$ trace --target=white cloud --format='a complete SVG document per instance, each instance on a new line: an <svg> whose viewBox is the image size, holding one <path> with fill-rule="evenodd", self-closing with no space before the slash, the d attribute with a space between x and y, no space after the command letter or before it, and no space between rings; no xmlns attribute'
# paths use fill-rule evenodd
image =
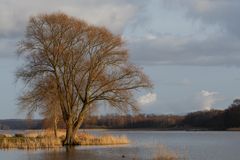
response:
<svg viewBox="0 0 240 160"><path fill-rule="evenodd" d="M202 90L197 96L197 101L199 102L197 102L200 108L204 110L209 110L214 107L215 103L223 99L219 97L219 93L214 91L212 91Z"/></svg>
<svg viewBox="0 0 240 160"><path fill-rule="evenodd" d="M126 1L120 2L118 1L104 0L100 2L97 0L84 0L76 1L72 0L59 2L58 0L53 0L49 1L45 0L35 2L31 0L22 0L21 2L17 2L13 0L0 0L1 5L0 8L0 18L1 20L0 33L19 32L19 25L20 23L21 27L26 25L26 21L28 20L29 16L35 15L40 13L44 13L62 11L73 16L83 19L93 24L102 25L109 27L113 32L117 33L121 33L123 29L126 24L135 14L139 6Z"/></svg>
<svg viewBox="0 0 240 160"><path fill-rule="evenodd" d="M203 90L200 92L203 97L208 97L213 96L218 94L218 92L212 92L204 90Z"/></svg>
<svg viewBox="0 0 240 160"><path fill-rule="evenodd" d="M16 44L23 37L26 25L28 20L30 16L34 16L41 13L63 12L70 15L84 20L89 23L97 25L106 27L116 34L122 34L128 22L132 20L136 13L139 7L140 3L136 4L128 1L123 1L101 0L101 2L98 0L81 0L77 1L73 0L66 1L52 0L51 1L45 0L38 1L26 0L17 1L13 0L0 0L0 38L0 56L14 55L12 50L16 51L16 45L9 45L8 42L13 40Z"/></svg>
<svg viewBox="0 0 240 160"><path fill-rule="evenodd" d="M145 105L155 102L157 99L157 94L155 93L149 93L143 96L139 97L138 102L140 105Z"/></svg>

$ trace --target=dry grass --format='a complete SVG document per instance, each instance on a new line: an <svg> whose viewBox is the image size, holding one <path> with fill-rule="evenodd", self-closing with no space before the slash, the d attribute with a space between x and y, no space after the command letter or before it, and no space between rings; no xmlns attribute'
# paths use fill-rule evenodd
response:
<svg viewBox="0 0 240 160"><path fill-rule="evenodd" d="M47 130L49 129L45 130L33 131L28 131L24 134L26 138L27 137L31 137L33 138L42 137L47 137L52 138L50 137L55 137L54 134L55 133L51 130ZM57 134L58 138L64 138L66 133L65 134L65 130L58 130Z"/></svg>
<svg viewBox="0 0 240 160"><path fill-rule="evenodd" d="M125 136L116 136L108 135L98 136L100 137L87 133L78 133L76 136L77 143L78 143L81 145L110 145L123 144L127 144L129 143L129 139ZM41 137L50 137L48 138L54 137L54 132L53 134L52 130L42 130L37 132L35 131L30 131L25 134L26 137L38 138ZM59 130L57 134L59 139L63 140L65 137L65 130Z"/></svg>
<svg viewBox="0 0 240 160"><path fill-rule="evenodd" d="M13 136L10 134L0 134L0 138L11 137Z"/></svg>
<svg viewBox="0 0 240 160"><path fill-rule="evenodd" d="M155 154L156 154L154 159L152 160L177 160L179 159L177 153L176 153L161 145L161 146L158 147L157 149L158 149Z"/></svg>
<svg viewBox="0 0 240 160"><path fill-rule="evenodd" d="M25 149L30 149L47 148L55 148L63 146L60 139L52 138L40 138L22 137L3 137L5 138L0 138L0 148L8 149L12 148Z"/></svg>
<svg viewBox="0 0 240 160"><path fill-rule="evenodd" d="M170 149L164 145L150 145L148 146L144 146L146 147L145 149L149 152L146 152L147 158L146 158L144 154L145 159L154 160L189 160L187 152L181 152L181 153L175 150ZM133 160L137 160L144 159L140 157L142 153L139 153L137 150L136 154L132 154L135 156L131 159Z"/></svg>
<svg viewBox="0 0 240 160"><path fill-rule="evenodd" d="M54 137L54 133L50 130L43 130L39 131L28 131L24 134L14 134L16 135L4 134L0 135L0 148L5 149L15 148L22 149L29 149L48 148L53 148L62 147L62 141L64 140L65 136L65 130L59 130L57 134L59 136L56 138ZM86 133L80 133L76 135L77 144L82 145L107 145L126 144L130 142L126 136L111 136L113 135L96 136Z"/></svg>
<svg viewBox="0 0 240 160"><path fill-rule="evenodd" d="M77 140L80 145L113 145L122 144L126 144L130 143L129 139L125 136L119 136L105 135L97 137L90 134L83 133L78 135Z"/></svg>

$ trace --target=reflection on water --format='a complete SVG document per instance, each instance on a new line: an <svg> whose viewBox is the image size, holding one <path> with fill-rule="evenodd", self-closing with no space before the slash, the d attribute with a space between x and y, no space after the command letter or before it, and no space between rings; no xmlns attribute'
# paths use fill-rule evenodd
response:
<svg viewBox="0 0 240 160"><path fill-rule="evenodd" d="M132 148L130 153L129 151L129 147L116 147L118 148L112 147L102 147L86 148L82 149L78 147L72 147L70 148L66 147L66 148L59 150L43 152L33 154L29 154L27 158L28 158L28 160L36 159L37 160L77 160L81 159L88 160L110 159L112 160L127 159L131 160L135 158L136 156L133 154L135 149Z"/></svg>
<svg viewBox="0 0 240 160"><path fill-rule="evenodd" d="M155 146L151 146L147 145L138 147L134 145L116 145L114 146L84 146L68 147L64 147L60 149L40 150L10 150L0 151L0 154L1 158L5 159L16 160L77 160L81 159L88 160L110 160L108 159L115 160L143 160L152 159L153 155L155 155Z"/></svg>
<svg viewBox="0 0 240 160"><path fill-rule="evenodd" d="M12 150L0 150L0 159L17 160L77 160L81 159L88 160L104 160L109 159L114 160L118 160L125 159L123 160L141 159L145 160L153 158L159 144L162 144L175 151L179 153L179 155L186 155L186 151L190 160L234 160L238 160L240 156L239 147L240 149L240 132L195 132L173 131L169 132L159 131L111 131L104 130L100 131L92 130L87 130L87 132L91 132L93 134L103 134L124 135L128 136L132 143L128 145L108 146L80 146L68 148L64 147L60 149L42 150L29 151L16 149Z"/></svg>
<svg viewBox="0 0 240 160"><path fill-rule="evenodd" d="M138 159L148 159L149 154L148 156L143 154L141 158L140 158L139 154L140 156L141 149L139 148L127 146L114 147L108 146L104 146L102 147L98 146L95 146L91 147L65 147L61 149L39 150L25 151L27 150L9 150L1 151L0 153L1 159L16 160L78 160L82 159L87 160L118 160L122 159L127 160Z"/></svg>

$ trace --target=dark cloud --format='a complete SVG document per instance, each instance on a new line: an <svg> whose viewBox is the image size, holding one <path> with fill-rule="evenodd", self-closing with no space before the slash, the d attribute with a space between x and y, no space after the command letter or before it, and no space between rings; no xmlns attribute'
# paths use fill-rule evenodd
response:
<svg viewBox="0 0 240 160"><path fill-rule="evenodd" d="M236 0L185 0L181 1L175 0L167 1L169 0L163 0L162 3L168 10L170 12L180 11L183 15L182 19L186 21L190 21L194 24L198 24L199 28L195 32L184 35L169 34L165 34L160 31L151 32L151 35L136 38L129 41L129 47L132 54L132 59L139 63L146 64L188 65L213 66L221 65L228 66L240 66L240 29L240 21L237 20L240 13L240 1ZM176 23L176 30L178 26ZM192 27L197 27L193 25Z"/></svg>
<svg viewBox="0 0 240 160"><path fill-rule="evenodd" d="M202 1L196 0L184 0L181 2L182 6L186 7L187 11L185 16L193 20L200 20L204 23L212 25L217 25L221 27L223 29L240 38L240 29L239 31L240 25L240 21L238 20L240 13L240 9L239 11L240 5L240 1L238 0L200 0Z"/></svg>
<svg viewBox="0 0 240 160"><path fill-rule="evenodd" d="M120 1L105 0L101 1L97 0L65 1L54 0L50 1L44 0L40 1L24 0L20 1L8 0L0 0L0 19L1 23L0 28L0 55L8 55L12 53L16 50L16 44L23 36L26 24L29 16L44 12L51 12L62 11L85 20L94 24L107 26L112 32L126 36L131 35L127 39L127 45L130 50L131 58L136 62L144 64L169 64L210 66L215 65L239 66L240 56L239 57L240 45L240 21L237 20L240 13L240 1L236 0L175 0L147 1L134 0L130 1L126 0ZM165 15L160 15L160 11L165 8L165 12L174 13L179 10L183 15L182 17L183 21L191 21L201 24L202 30L196 29L195 33L190 33L183 35L177 35L171 32L167 34L149 25L156 25L152 21L158 21L161 26L161 17ZM212 31L208 33L209 27ZM154 16L159 18L150 18ZM140 38L137 34L141 34Z"/></svg>
<svg viewBox="0 0 240 160"><path fill-rule="evenodd" d="M132 59L136 61L141 63L152 64L165 64L170 65L174 64L185 65L205 65L209 66L214 65L239 66L240 56L239 52L240 50L240 41L235 38L223 35L215 35L202 40L197 39L193 37L160 36L153 39L144 38L133 41L129 44L130 50L132 54Z"/></svg>

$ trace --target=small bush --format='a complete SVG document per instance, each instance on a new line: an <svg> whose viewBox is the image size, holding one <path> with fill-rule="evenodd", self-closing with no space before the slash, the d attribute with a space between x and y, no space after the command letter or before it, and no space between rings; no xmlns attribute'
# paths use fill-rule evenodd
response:
<svg viewBox="0 0 240 160"><path fill-rule="evenodd" d="M19 138L24 138L26 136L23 134L17 133L13 136Z"/></svg>

